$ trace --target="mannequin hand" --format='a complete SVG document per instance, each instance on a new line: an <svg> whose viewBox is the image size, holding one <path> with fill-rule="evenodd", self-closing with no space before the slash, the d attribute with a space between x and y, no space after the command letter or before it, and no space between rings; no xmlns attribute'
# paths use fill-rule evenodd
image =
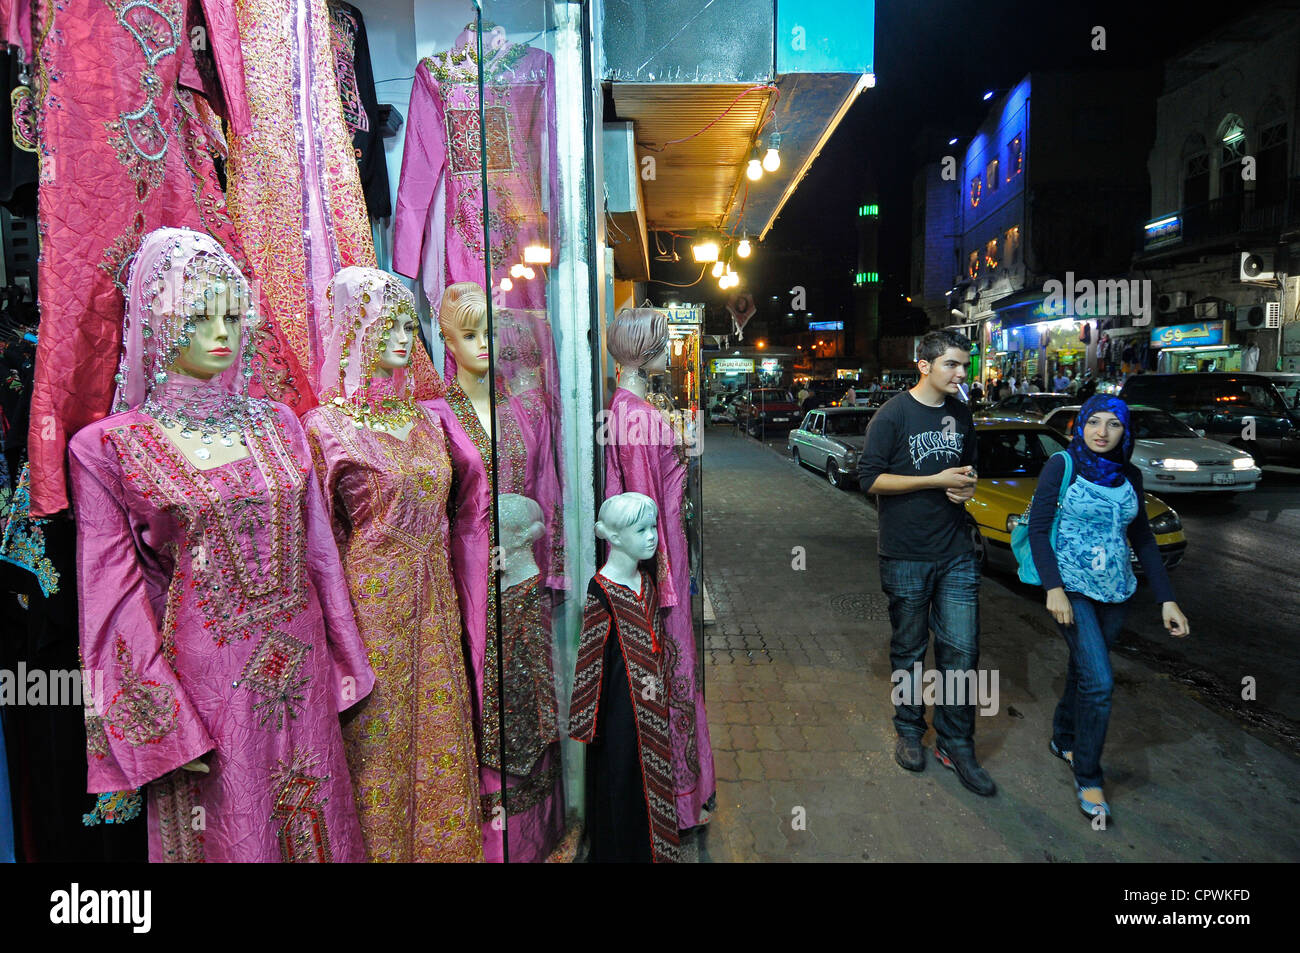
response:
<svg viewBox="0 0 1300 953"><path fill-rule="evenodd" d="M1162 617L1163 623L1171 636L1177 638L1186 637L1190 632L1190 627L1188 621L1175 602L1163 602L1162 609Z"/></svg>
<svg viewBox="0 0 1300 953"><path fill-rule="evenodd" d="M196 759L182 766L182 770L206 774L210 772L210 767L200 759Z"/></svg>
<svg viewBox="0 0 1300 953"><path fill-rule="evenodd" d="M1069 625L1073 623L1072 606L1062 587L1057 587L1048 591L1046 597L1046 608L1057 622L1063 625Z"/></svg>

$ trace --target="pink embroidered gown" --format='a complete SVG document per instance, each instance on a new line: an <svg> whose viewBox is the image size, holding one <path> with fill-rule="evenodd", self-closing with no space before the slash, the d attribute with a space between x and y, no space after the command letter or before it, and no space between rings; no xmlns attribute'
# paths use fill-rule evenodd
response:
<svg viewBox="0 0 1300 953"><path fill-rule="evenodd" d="M490 498L483 518L486 546L478 561L483 571L475 578L466 578L472 604L485 606L485 630L471 634L470 663L475 691L475 713L480 741L480 780L485 860L495 863L505 859L507 844L510 863L544 861L564 831L564 803L557 727L540 716L532 727L506 713L507 738L503 740L500 728L500 698L505 694L508 710L524 697L531 697L538 712L554 705L554 683L540 685L536 675L545 663L538 657L544 644L548 663L550 650L548 579L544 575L503 591L498 606L497 587L491 577L487 546L494 537L491 526L492 512ZM500 387L496 394L499 432L497 493L524 495L540 503L544 515L555 511L551 504L555 491L547 446L527 424L523 407ZM447 385L447 402L476 448L485 483L491 493L492 446L472 403L453 376ZM549 531L536 543L535 553L550 552ZM502 805L502 753L506 761L507 791ZM536 689L530 693L517 690L521 683L531 678ZM505 649L499 662L498 615ZM498 683L499 669L508 669L504 687Z"/></svg>
<svg viewBox="0 0 1300 953"><path fill-rule="evenodd" d="M369 694L375 679L353 620L345 579L304 433L290 409L277 403L261 437L247 430L249 457L202 471L185 458L154 419L134 409L85 427L69 444L77 523L82 656L86 672L103 674L103 696L87 708L89 791L98 793L147 785L151 861L361 861L365 854L337 715ZM210 774L177 769L209 751ZM172 380L159 388L194 387L198 382Z"/></svg>
<svg viewBox="0 0 1300 953"><path fill-rule="evenodd" d="M354 418L326 403L303 418L328 503L359 628L377 677L376 687L343 730L369 859L373 861L482 861L478 764L462 637L463 628L454 574L483 571L478 563L464 566L466 548L486 550L484 475L477 453L443 400L420 404L422 415L405 440L355 424ZM454 501L455 518L448 519L448 498Z"/></svg>
<svg viewBox="0 0 1300 953"><path fill-rule="evenodd" d="M665 663L671 674L670 723L679 825L683 830L700 824L702 808L715 792L715 776L703 690L703 674L699 666L691 609L690 571L683 512L686 470L676 435L659 410L623 387L616 389L605 428L606 498L626 492L638 492L650 497L658 506L659 549L656 558L660 605L666 608L665 627L668 638Z"/></svg>
<svg viewBox="0 0 1300 953"><path fill-rule="evenodd" d="M103 2L67 4L43 0L36 4L37 62L35 86L41 157L39 196L41 330L31 407L29 449L33 516L51 515L67 507L65 452L67 442L80 428L112 412L113 376L121 342L127 264L145 234L160 226L185 226L213 234L241 266L246 265L211 158L224 153L225 145L209 104L227 113L232 131L247 132L250 121L239 38L227 0L204 0L202 17L197 2L155 0L149 3ZM268 395L303 410L314 402L273 325L263 326L257 383ZM207 48L196 53L190 41L201 24L206 30ZM196 59L215 67L215 75L201 73Z"/></svg>
<svg viewBox="0 0 1300 953"><path fill-rule="evenodd" d="M468 32L456 48L425 58L418 67L412 90L394 223L393 270L410 277L420 275L426 296L436 310L446 286L459 281L483 283L488 252L484 242L480 120L476 39ZM554 63L549 53L526 45L506 43L492 49L485 34L484 105L487 141L489 222L488 237L494 286L520 261L526 246L536 243L553 248L548 217L554 214L557 176ZM532 280L518 279L499 299L505 307L544 308L546 269L543 265Z"/></svg>

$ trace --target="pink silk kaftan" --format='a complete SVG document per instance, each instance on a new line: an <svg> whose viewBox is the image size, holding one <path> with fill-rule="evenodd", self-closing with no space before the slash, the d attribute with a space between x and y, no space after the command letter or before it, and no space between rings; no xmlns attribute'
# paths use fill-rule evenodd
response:
<svg viewBox="0 0 1300 953"><path fill-rule="evenodd" d="M683 512L686 472L679 439L661 413L642 398L621 387L615 390L605 427L606 498L627 492L638 492L652 498L658 506L659 549L656 556L660 606L666 609L665 628L668 638L665 667L671 672L670 725L679 826L685 829L701 824L702 808L716 790L714 767L691 609L690 571Z"/></svg>
<svg viewBox="0 0 1300 953"><path fill-rule="evenodd" d="M103 675L103 694L87 711L90 792L148 786L151 861L361 861L365 855L337 714L368 695L375 681L352 616L345 579L305 435L291 409L277 404L261 436L246 432L250 457L202 471L185 458L154 419L135 409L84 427L69 444L78 533L78 574L84 670ZM208 775L176 769L210 751Z"/></svg>
<svg viewBox="0 0 1300 953"><path fill-rule="evenodd" d="M162 225L190 227L213 234L251 278L213 166L212 156L225 150L206 103L225 109L233 131L247 132L250 120L244 89L244 63L228 0L204 0L203 5L185 0L153 0L148 4L114 1L57 5L46 0L37 4L37 67L35 85L41 158L39 198L41 330L31 408L29 446L33 516L51 515L67 507L65 448L72 433L112 412L113 375L121 343L126 264L146 233ZM262 327L255 388L302 411L314 398L299 380L299 371L273 322ZM209 51L192 50L192 30L205 27Z"/></svg>
<svg viewBox="0 0 1300 953"><path fill-rule="evenodd" d="M411 278L420 275L427 298L436 312L447 285L461 281L485 282L481 144L476 39L462 34L460 46L424 59L417 69L411 96L395 220L393 269ZM554 59L543 50L508 42L494 30L491 43L485 34L484 113L487 140L489 228L488 232L494 288L514 264L522 263L525 246L539 244L554 250L549 222L555 211L556 169ZM515 279L511 291L494 291L494 300L506 307L535 308L545 307L546 266L535 266L535 279Z"/></svg>
<svg viewBox="0 0 1300 953"><path fill-rule="evenodd" d="M487 544L477 561L483 571L476 578L466 577L472 604L485 606L483 630L470 632L470 664L475 694L475 715L480 747L480 781L485 859L491 863L503 861L507 844L511 863L543 861L563 833L564 809L558 733L530 732L541 744L523 743L531 750L528 770L515 775L507 769L519 766L520 757L511 755L512 741L502 741L497 713L503 691L498 682L498 669L543 644L549 659L549 603L541 586L550 584L544 577L502 592L500 607L488 557L493 534L490 497L483 518L483 536ZM551 512L554 487L548 446L527 423L523 407L500 386L496 395L499 432L497 494L519 494L538 501L544 515ZM485 484L491 492L492 444L470 400L454 377L447 386L447 402L476 449ZM549 528L535 546L534 554L550 552ZM507 762L505 802L502 806L502 754ZM508 678L504 693L510 706L515 680ZM504 657L499 659L498 618L505 645ZM539 664L516 665L535 674Z"/></svg>

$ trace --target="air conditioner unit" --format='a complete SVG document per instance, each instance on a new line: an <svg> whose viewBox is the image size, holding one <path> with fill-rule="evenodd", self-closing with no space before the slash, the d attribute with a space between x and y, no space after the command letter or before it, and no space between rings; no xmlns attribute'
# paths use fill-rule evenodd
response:
<svg viewBox="0 0 1300 953"><path fill-rule="evenodd" d="M1276 329L1280 327L1280 304L1276 302L1269 302L1238 309L1235 326L1237 330L1243 330Z"/></svg>
<svg viewBox="0 0 1300 953"><path fill-rule="evenodd" d="M1175 312L1187 305L1188 293L1184 291L1163 293L1157 296L1156 305L1158 313L1164 315Z"/></svg>
<svg viewBox="0 0 1300 953"><path fill-rule="evenodd" d="M1238 280L1244 282L1275 282L1274 257L1272 250L1264 252L1241 252L1239 262L1239 273Z"/></svg>

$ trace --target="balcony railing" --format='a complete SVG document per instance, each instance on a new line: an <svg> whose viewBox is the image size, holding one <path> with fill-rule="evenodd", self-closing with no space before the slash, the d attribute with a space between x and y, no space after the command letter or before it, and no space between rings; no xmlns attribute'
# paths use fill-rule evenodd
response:
<svg viewBox="0 0 1300 953"><path fill-rule="evenodd" d="M1194 245L1237 234L1279 232L1290 226L1300 226L1300 176L1287 181L1285 191L1279 194L1263 195L1257 190L1228 195L1185 208L1147 223L1140 229L1139 246L1145 251Z"/></svg>

